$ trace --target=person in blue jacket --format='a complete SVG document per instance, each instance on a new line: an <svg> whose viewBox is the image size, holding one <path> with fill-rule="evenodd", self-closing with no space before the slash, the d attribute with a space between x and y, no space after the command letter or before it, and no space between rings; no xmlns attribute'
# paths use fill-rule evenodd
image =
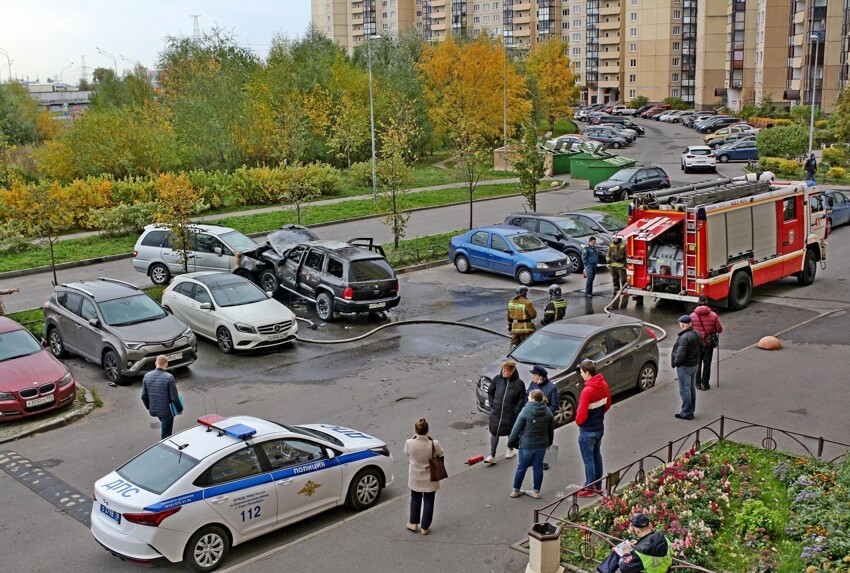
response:
<svg viewBox="0 0 850 573"><path fill-rule="evenodd" d="M596 245L596 238L592 236L588 240L588 244L582 249L582 263L584 267L584 273L586 278L585 293L585 297L589 298L593 296L593 284L595 277L599 260L598 249Z"/></svg>
<svg viewBox="0 0 850 573"><path fill-rule="evenodd" d="M551 412L544 403L544 396L542 391L534 388L529 394L528 402L519 415L515 423L508 440L508 447L519 448L519 461L513 483L513 489L510 495L513 499L525 494L539 500L543 477L543 461L547 448L552 445L554 438L554 419ZM528 491L520 490L529 465L533 468L533 489Z"/></svg>

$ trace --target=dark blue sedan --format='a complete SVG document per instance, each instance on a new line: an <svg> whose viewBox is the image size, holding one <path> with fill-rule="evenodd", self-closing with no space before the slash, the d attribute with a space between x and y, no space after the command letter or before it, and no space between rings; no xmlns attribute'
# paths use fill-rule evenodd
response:
<svg viewBox="0 0 850 573"><path fill-rule="evenodd" d="M724 163L731 161L747 161L752 160L757 161L759 158L755 140L741 140L732 144L721 147L715 151L716 161Z"/></svg>
<svg viewBox="0 0 850 573"><path fill-rule="evenodd" d="M562 253L549 247L538 237L525 229L501 225L496 225L474 229L450 239L449 259L460 273L469 273L473 268L515 277L522 285L530 285L537 281L545 281L563 278L572 273L568 258Z"/></svg>
<svg viewBox="0 0 850 573"><path fill-rule="evenodd" d="M830 231L837 226L850 223L850 198L847 193L836 190L828 190L823 192L830 205L830 211L828 221L828 227Z"/></svg>

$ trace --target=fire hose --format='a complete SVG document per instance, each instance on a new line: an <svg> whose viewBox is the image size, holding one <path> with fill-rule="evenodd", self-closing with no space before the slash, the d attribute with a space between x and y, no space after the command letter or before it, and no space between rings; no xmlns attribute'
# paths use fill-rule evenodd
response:
<svg viewBox="0 0 850 573"><path fill-rule="evenodd" d="M417 324L434 324L466 327L490 333L505 338L510 338L510 335L486 327L462 322L434 319L414 319L410 320L405 320L389 323L379 326L363 334L351 338L335 340L324 340L306 339L296 335L296 339L300 342L318 344L338 344L356 342L374 334L384 329L397 326ZM299 317L298 316L297 320L307 323L313 331L318 326L308 319Z"/></svg>
<svg viewBox="0 0 850 573"><path fill-rule="evenodd" d="M611 306L622 301L624 292L628 286L628 284L623 284L620 290L615 295L611 302L610 302L604 307L603 311L606 315L610 316L614 314L609 310ZM645 325L661 333L661 336L657 338L657 342L660 342L667 337L667 331L661 327L655 324L644 321L641 322Z"/></svg>

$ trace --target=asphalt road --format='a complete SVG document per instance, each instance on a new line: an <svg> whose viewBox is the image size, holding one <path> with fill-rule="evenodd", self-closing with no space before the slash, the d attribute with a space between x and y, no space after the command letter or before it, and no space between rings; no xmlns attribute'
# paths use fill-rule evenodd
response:
<svg viewBox="0 0 850 573"><path fill-rule="evenodd" d="M636 159L639 164L655 164L663 167L674 184L701 181L715 176L696 173L684 174L680 168L681 151L688 145L701 142L701 135L677 124L665 124L648 120L641 120L647 131L633 146L619 151L619 155ZM468 206L454 206L414 212L407 225L407 238L450 232L467 228L469 221ZM45 272L26 276L0 280L0 289L17 287L22 292L4 297L7 312L36 308L44 303L52 293L52 273ZM58 282L71 282L106 276L146 287L152 285L146 276L133 270L130 259L126 259L89 266L57 271ZM588 189L586 181L576 180L563 190L544 193L538 196L538 210L542 212L582 208L598 204ZM389 230L379 218L323 226L318 232L322 238L345 240L355 237L372 237L380 243L389 242L392 238ZM472 223L476 226L502 222L506 213L524 210L524 200L520 197L509 197L475 204ZM743 174L742 164L728 164L720 167L720 175L735 176ZM458 188L458 195L461 200L465 197L464 190Z"/></svg>

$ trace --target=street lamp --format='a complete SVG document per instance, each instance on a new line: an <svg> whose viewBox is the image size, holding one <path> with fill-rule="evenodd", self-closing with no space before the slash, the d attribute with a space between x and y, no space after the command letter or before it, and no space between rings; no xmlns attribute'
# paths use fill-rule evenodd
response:
<svg viewBox="0 0 850 573"><path fill-rule="evenodd" d="M508 142L507 129L507 54L509 49L513 49L516 47L503 42L503 125L503 137L504 141L503 154L503 170L507 172L507 164L508 160L507 153Z"/></svg>
<svg viewBox="0 0 850 573"><path fill-rule="evenodd" d="M59 83L61 84L63 83L62 79L64 71L65 71L73 67L74 63L75 62L71 62L69 65L61 69L59 73Z"/></svg>
<svg viewBox="0 0 850 573"><path fill-rule="evenodd" d="M0 48L0 54L6 55L5 56L7 60L7 65L9 69L9 79L10 85L12 82L11 65L12 61L10 60L9 55L6 51Z"/></svg>
<svg viewBox="0 0 850 573"><path fill-rule="evenodd" d="M377 187L376 164L375 137L374 109L373 98L372 64L371 61L371 39L381 39L381 36L370 34L367 38L367 56L369 79L369 92L370 114L371 141L372 155L371 153L372 172L373 204L377 205Z"/></svg>
<svg viewBox="0 0 850 573"><path fill-rule="evenodd" d="M820 40L820 33L810 33L809 40L815 42L815 53L812 65L812 82L810 104L811 108L809 141L807 159L811 156L813 144L814 125L815 117L815 97L816 77L818 53Z"/></svg>
<svg viewBox="0 0 850 573"><path fill-rule="evenodd" d="M108 57L112 59L114 64L114 70L117 78L118 75L117 62L117 61L114 55L106 51L101 49L97 46L96 49L99 53Z"/></svg>

